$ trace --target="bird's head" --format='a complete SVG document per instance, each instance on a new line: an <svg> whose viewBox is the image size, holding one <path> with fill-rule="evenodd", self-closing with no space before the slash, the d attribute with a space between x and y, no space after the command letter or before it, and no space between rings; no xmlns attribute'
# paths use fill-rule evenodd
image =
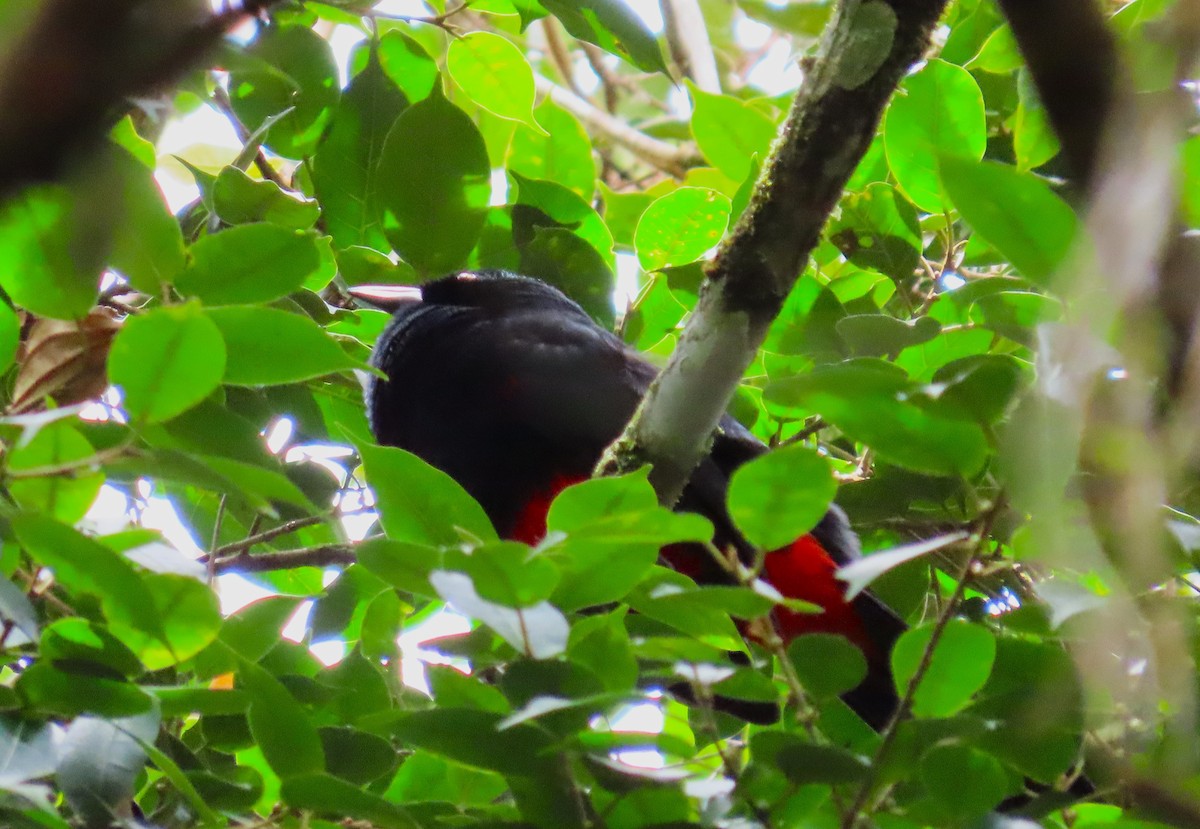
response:
<svg viewBox="0 0 1200 829"><path fill-rule="evenodd" d="M495 316L517 313L555 310L572 314L586 314L580 307L556 288L542 281L500 270L459 271L419 286L355 286L348 293L366 304L405 317L421 306L433 305L458 308L474 308Z"/></svg>

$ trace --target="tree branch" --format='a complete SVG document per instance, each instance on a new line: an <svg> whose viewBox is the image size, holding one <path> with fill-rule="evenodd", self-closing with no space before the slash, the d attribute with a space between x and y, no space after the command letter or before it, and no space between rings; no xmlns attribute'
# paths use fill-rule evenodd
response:
<svg viewBox="0 0 1200 829"><path fill-rule="evenodd" d="M663 17L666 37L672 58L683 76L691 80L703 91L715 94L721 94L720 76L702 11L697 0L660 0L659 5Z"/></svg>
<svg viewBox="0 0 1200 829"><path fill-rule="evenodd" d="M693 146L678 146L652 138L634 129L621 120L597 108L590 103L541 76L535 76L537 90L577 117L599 134L624 147L644 161L681 179L687 168L702 165L705 160Z"/></svg>
<svg viewBox="0 0 1200 829"><path fill-rule="evenodd" d="M262 555L252 555L242 553L215 561L214 570L217 574L229 572L264 572L309 566L324 567L339 565L347 565L355 563L356 557L353 545L345 544L332 544L313 547L278 551Z"/></svg>
<svg viewBox="0 0 1200 829"><path fill-rule="evenodd" d="M917 0L862 3L842 0L826 31L821 55L798 94L744 214L709 266L698 304L669 363L650 390L622 437L607 451L597 470L603 474L652 464L651 480L663 504L673 504L705 449L722 413L800 273L847 181L874 136L882 112L902 77L923 53L947 0ZM865 27L855 21L864 11L877 16L882 9L895 20L890 43L855 44ZM874 71L862 68L864 60L875 63ZM864 51L875 50L874 62Z"/></svg>

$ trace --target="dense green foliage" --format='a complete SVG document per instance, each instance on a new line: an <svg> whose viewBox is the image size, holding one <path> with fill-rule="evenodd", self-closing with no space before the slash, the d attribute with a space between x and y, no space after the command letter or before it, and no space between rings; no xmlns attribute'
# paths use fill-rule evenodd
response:
<svg viewBox="0 0 1200 829"><path fill-rule="evenodd" d="M840 826L856 801L888 829L969 826L1029 780L1061 788L1082 762L1085 733L1102 756L1122 756L1175 792L1200 784L1177 691L1194 695L1192 666L1152 647L1144 619L1123 597L1144 590L1170 611L1190 655L1194 606L1183 589L1198 540L1194 489L1171 480L1167 577L1126 589L1125 572L1102 554L1078 484L1076 402L1048 397L1035 371L1036 349L1070 305L1055 281L1077 242L1080 194L1065 186L1056 143L1002 16L987 0L955 0L927 60L904 81L810 261L729 410L768 443L789 445L738 473L730 510L748 538L769 549L809 530L836 494L870 551L894 551L855 574L914 625L891 655L900 692L911 691L911 714L883 744L837 697L862 675L862 654L834 637L802 637L785 652L744 641L738 622L768 614L773 600L748 586L701 587L655 563L662 544L710 537L707 521L661 509L643 474L586 482L559 496L540 547L499 540L479 506L448 477L402 451L372 444L355 378L387 316L353 307L344 289L362 283L412 284L458 268L505 268L549 280L649 355L669 355L698 292L704 259L739 217L794 93L757 88L752 71L771 49L813 54L831 3L701 2L726 93L672 81L663 41L619 0L482 0L412 19L369 13L365 1L283 2L242 45L226 44L216 70L194 71L173 95L170 118L210 105L239 126L245 149L234 158L200 142L174 159L155 152L162 112L126 116L83 170L24 190L0 210L0 360L4 365L0 518L0 825L19 827L101 826L128 819L150 826L411 827ZM426 646L458 661L427 668L428 694L403 684L397 635L437 616L447 603L474 620L473 630ZM1133 0L1112 21L1143 85L1162 79L1150 44L1167 2ZM713 694L786 704L779 724L752 728L703 704ZM1132 826L1117 805L1081 804L1064 813L1046 804L1045 826ZM620 125L601 129L548 97L591 75L589 60L604 76L583 107ZM183 163L200 197L173 216L154 180ZM649 734L613 726L616 711L650 698L665 716ZM246 594L223 574L238 572L272 594L223 615L217 594ZM695 681L700 704L690 709L659 692L681 678ZM614 308L617 273L637 264L637 298ZM366 35L339 66L332 30ZM1184 215L1194 224L1198 165L1189 164ZM326 665L308 647L332 639L345 653ZM651 749L661 768L629 763L629 749ZM280 632L311 601L296 642ZM1029 458L1066 456L1047 478ZM626 131L652 143L660 155L637 150ZM753 653L751 668L730 661L738 649ZM372 503L380 517L360 539Z"/></svg>

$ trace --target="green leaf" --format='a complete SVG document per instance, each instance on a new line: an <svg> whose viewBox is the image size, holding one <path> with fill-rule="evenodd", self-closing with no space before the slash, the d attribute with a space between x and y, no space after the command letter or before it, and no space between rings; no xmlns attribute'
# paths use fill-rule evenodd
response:
<svg viewBox="0 0 1200 829"><path fill-rule="evenodd" d="M384 72L413 104L428 97L437 86L440 75L437 64L421 44L401 31L393 30L386 33L379 40L378 53L379 61Z"/></svg>
<svg viewBox="0 0 1200 829"><path fill-rule="evenodd" d="M533 118L535 94L533 71L521 50L502 35L477 30L452 41L447 52L447 68L450 75L466 95L482 108L502 118L521 122L537 130L542 129Z"/></svg>
<svg viewBox="0 0 1200 829"><path fill-rule="evenodd" d="M941 331L941 325L930 317L924 316L909 320L901 320L882 314L860 314L844 317L836 322L834 329L856 356L877 356L894 355L909 347L922 344L935 338Z"/></svg>
<svg viewBox="0 0 1200 829"><path fill-rule="evenodd" d="M393 728L396 736L406 743L438 753L461 763L510 775L535 775L543 773L555 760L549 750L554 739L535 725L519 725L502 731L497 728L504 715L468 708L439 708L403 715Z"/></svg>
<svg viewBox="0 0 1200 829"><path fill-rule="evenodd" d="M24 513L13 519L12 526L22 546L41 564L52 568L58 581L73 591L92 594L100 598L111 628L123 641L125 632L147 633L165 642L162 624L152 592L127 559L102 544L50 518Z"/></svg>
<svg viewBox="0 0 1200 829"><path fill-rule="evenodd" d="M395 750L388 741L376 735L349 727L326 726L318 729L329 773L353 784L362 785L377 779L393 769L397 761Z"/></svg>
<svg viewBox="0 0 1200 829"><path fill-rule="evenodd" d="M183 236L179 224L171 213L150 170L130 158L117 157L117 165L123 169L123 191L120 195L123 212L122 220L116 229L110 261L111 266L126 276L133 287L151 295L159 293L161 284L170 282L185 265Z"/></svg>
<svg viewBox="0 0 1200 829"><path fill-rule="evenodd" d="M463 614L479 620L491 628L515 649L533 659L549 659L562 653L566 648L569 631L568 622L561 612L544 600L518 610L486 600L480 596L472 578L464 573L438 569L430 574L429 580L441 598Z"/></svg>
<svg viewBox="0 0 1200 829"><path fill-rule="evenodd" d="M6 303L0 301L0 371L6 370L12 363L17 351L20 339L20 322L13 308Z"/></svg>
<svg viewBox="0 0 1200 829"><path fill-rule="evenodd" d="M739 530L755 545L767 551L782 548L811 530L825 514L836 493L837 487L828 460L814 449L798 444L778 448L742 465L734 472L729 486L728 499L729 513Z"/></svg>
<svg viewBox="0 0 1200 829"><path fill-rule="evenodd" d="M970 746L951 743L935 746L923 755L920 762L920 779L936 803L936 809L944 818L958 822L981 816L997 805L1009 792L1008 776L998 760L991 755Z"/></svg>
<svg viewBox="0 0 1200 829"><path fill-rule="evenodd" d="M1008 165L944 156L940 160L943 187L966 222L1029 279L1044 285L1064 259L1075 237L1078 223L1073 210L1040 179Z"/></svg>
<svg viewBox="0 0 1200 829"><path fill-rule="evenodd" d="M258 665L242 659L238 669L239 682L251 698L248 721L256 744L260 747L272 770L281 777L324 771L325 759L320 738L302 706L280 681Z"/></svg>
<svg viewBox="0 0 1200 829"><path fill-rule="evenodd" d="M468 116L439 94L432 94L427 99L406 109L398 118L385 142L377 173L385 234L400 256L421 273L443 274L463 265L479 237L485 222L490 191L490 164L482 135Z"/></svg>
<svg viewBox="0 0 1200 829"><path fill-rule="evenodd" d="M867 665L862 651L843 636L824 633L813 633L798 637L788 646L788 655L806 692L817 698L830 698L857 687L867 675Z"/></svg>
<svg viewBox="0 0 1200 829"><path fill-rule="evenodd" d="M155 701L136 685L108 678L60 670L46 662L38 662L24 669L16 681L15 688L24 704L34 709L69 717L84 713L92 713L100 716L115 717L134 715L151 710Z"/></svg>
<svg viewBox="0 0 1200 829"><path fill-rule="evenodd" d="M388 132L399 115L409 105L409 99L381 68L379 54L373 49L366 66L352 81L343 94L329 129L319 145L313 160L313 183L321 205L325 228L340 249L356 245L386 250L388 245L382 229L378 193L380 182L377 176L377 167ZM396 32L388 32L377 46L381 53L388 48L403 48L403 36Z"/></svg>
<svg viewBox="0 0 1200 829"><path fill-rule="evenodd" d="M274 25L264 29L249 50L260 61L231 71L228 87L234 110L242 122L253 131L268 119L290 109L269 131L266 144L282 156L298 160L312 154L331 116L339 96L337 69L329 43L310 28L302 25Z"/></svg>
<svg viewBox="0 0 1200 829"><path fill-rule="evenodd" d="M281 796L289 806L335 817L340 820L355 820L390 829L419 829L422 825L400 807L377 795L331 775L318 773L311 773L287 777L282 783Z"/></svg>
<svg viewBox="0 0 1200 829"><path fill-rule="evenodd" d="M1028 70L1022 69L1018 75L1017 90L1019 98L1013 125L1013 147L1017 167L1023 171L1033 170L1056 156L1060 148L1059 140L1048 119Z"/></svg>
<svg viewBox="0 0 1200 829"><path fill-rule="evenodd" d="M938 60L930 60L922 70L904 81L904 93L893 98L885 116L883 131L888 164L903 191L914 204L929 212L941 212L947 205L942 193L942 180L939 175L939 157L953 155L975 160L982 158L987 142L985 111L982 93L970 73L960 67Z"/></svg>
<svg viewBox="0 0 1200 829"><path fill-rule="evenodd" d="M791 783L799 785L821 783L826 785L852 783L863 779L869 768L863 758L841 747L829 745L818 745L801 739L796 735L777 732L761 732L752 737L751 748L756 761L770 763L779 769Z"/></svg>
<svg viewBox="0 0 1200 829"><path fill-rule="evenodd" d="M559 572L548 558L517 542L501 541L474 548L469 555L460 553L447 554L443 567L470 575L480 598L511 608L528 607L549 598L559 581Z"/></svg>
<svg viewBox="0 0 1200 829"><path fill-rule="evenodd" d="M111 381L123 389L125 407L133 418L150 423L161 422L180 414L206 398L220 383L226 367L226 345L217 326L204 314L197 302L160 308L128 318L114 341L109 354L108 369Z"/></svg>
<svg viewBox="0 0 1200 829"><path fill-rule="evenodd" d="M166 573L147 573L140 576L149 591L160 620L161 632L153 635L147 633L130 631L122 633L122 640L137 654L149 670L160 670L184 661L198 653L216 639L222 621L216 595L204 584L190 577Z"/></svg>
<svg viewBox="0 0 1200 829"><path fill-rule="evenodd" d="M517 197L514 201L515 205L532 207L537 210L513 209L513 236L518 245L528 244L528 234L540 227L557 225L570 230L590 244L605 260L610 267L615 264L612 253L614 241L609 229L595 209L579 195L555 182L529 179L514 171L510 173L517 186Z"/></svg>
<svg viewBox="0 0 1200 829"><path fill-rule="evenodd" d="M496 540L496 534L487 516L471 496L450 476L411 453L395 447L360 446L360 451L367 477L374 491L381 522L391 540L421 544L453 546L463 542L463 534L484 541Z"/></svg>
<svg viewBox="0 0 1200 829"><path fill-rule="evenodd" d="M108 720L87 716L78 717L69 725L58 748L59 754L56 770L56 779L73 812L89 827L109 824L113 813L127 808L134 793L134 784L146 760L146 754L138 742L151 742L156 738L160 722L159 712L149 711L130 717Z"/></svg>
<svg viewBox="0 0 1200 829"><path fill-rule="evenodd" d="M689 80L688 85L694 109L691 121L691 131L704 157L713 165L735 181L742 181L750 170L754 156L764 159L777 131L774 123L756 107L730 96L711 94L698 89Z"/></svg>
<svg viewBox="0 0 1200 829"><path fill-rule="evenodd" d="M983 626L960 620L951 620L946 626L913 698L913 716L920 718L949 717L964 709L988 680L996 654L996 637ZM905 693L930 643L935 625L931 623L906 631L894 646L891 659L895 685L901 695Z"/></svg>
<svg viewBox="0 0 1200 829"><path fill-rule="evenodd" d="M72 469L76 463L94 455L95 451L82 434L68 423L61 421L38 431L32 440L11 450L8 460L8 470L15 475L9 486L9 492L22 508L32 511L41 511L65 523L73 524L83 518L95 500L104 482L104 475L97 470L90 470L81 464L73 474L54 474L52 470L57 467ZM49 474L36 477L14 477L20 473L40 469L49 467Z"/></svg>
<svg viewBox="0 0 1200 829"><path fill-rule="evenodd" d="M514 133L506 161L508 170L529 179L554 182L576 193L587 203L591 201L596 185L596 166L593 158L591 139L576 117L558 106L548 97L533 111L542 131L528 127L517 129Z"/></svg>
<svg viewBox="0 0 1200 829"><path fill-rule="evenodd" d="M520 269L522 273L541 279L557 287L580 303L588 313L605 327L611 327L615 316L612 302L613 272L601 254L589 243L574 233L563 228L536 228L532 240L521 247Z"/></svg>
<svg viewBox="0 0 1200 829"><path fill-rule="evenodd" d="M255 179L236 167L226 166L218 175L213 187L212 196L214 210L224 223L235 225L263 222L294 230L305 230L311 228L320 216L321 210L316 201L283 189L273 181Z"/></svg>
<svg viewBox="0 0 1200 829"><path fill-rule="evenodd" d="M828 235L843 253L856 264L877 270L897 280L908 280L917 266L923 246L916 212L911 203L891 185L881 182L873 182L862 191L847 193L842 199L840 216L831 222Z"/></svg>
<svg viewBox="0 0 1200 829"><path fill-rule="evenodd" d="M973 475L981 469L988 456L988 441L977 423L952 417L935 408L923 408L914 404L904 375L889 364L862 359L820 367L809 374L770 383L764 395L772 403L818 413L852 437L870 446L883 458L903 467L934 474Z"/></svg>
<svg viewBox="0 0 1200 829"><path fill-rule="evenodd" d="M0 208L0 261L6 264L0 271L0 285L16 305L39 315L59 319L82 318L91 308L96 300L99 275L107 245L105 236L78 238L86 228L86 219L79 213L86 207L78 203L69 189L55 185L32 187Z"/></svg>
<svg viewBox="0 0 1200 829"><path fill-rule="evenodd" d="M275 308L243 306L207 309L206 314L223 338L228 360L225 370L225 381L230 384L253 386L291 383L361 366L310 318Z"/></svg>
<svg viewBox="0 0 1200 829"><path fill-rule="evenodd" d="M134 653L102 625L76 617L71 617L54 621L44 630L40 644L41 657L53 664L76 665L87 665L104 669L101 673L111 672L131 679L143 673L144 668Z"/></svg>
<svg viewBox="0 0 1200 829"><path fill-rule="evenodd" d="M635 232L634 243L642 269L648 271L691 263L716 246L727 228L731 209L729 198L712 190L695 187L681 187L653 202L642 215Z"/></svg>
<svg viewBox="0 0 1200 829"><path fill-rule="evenodd" d="M209 305L269 302L297 290L322 264L316 233L295 231L269 222L234 227L201 239L192 246L192 264L176 279L176 285L183 294L197 296Z"/></svg>
<svg viewBox="0 0 1200 829"><path fill-rule="evenodd" d="M645 72L668 72L655 36L642 21L622 0L540 0L540 4L558 19L573 37L589 42L626 59Z"/></svg>

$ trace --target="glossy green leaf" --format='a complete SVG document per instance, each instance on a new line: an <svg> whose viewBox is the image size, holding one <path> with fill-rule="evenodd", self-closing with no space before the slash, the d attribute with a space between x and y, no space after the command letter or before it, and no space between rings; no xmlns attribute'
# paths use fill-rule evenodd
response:
<svg viewBox="0 0 1200 829"><path fill-rule="evenodd" d="M692 97L694 109L691 121L692 133L701 151L711 164L736 181L744 179L750 170L753 157L764 159L776 133L776 127L770 119L753 106L730 96L712 94L700 90L689 82L689 91Z"/></svg>
<svg viewBox="0 0 1200 829"><path fill-rule="evenodd" d="M811 447L795 444L771 451L739 467L734 473L729 486L728 499L729 512L739 530L755 545L767 551L782 548L813 528L829 508L837 489L828 460Z"/></svg>
<svg viewBox="0 0 1200 829"><path fill-rule="evenodd" d="M646 72L667 72L657 40L637 15L621 0L539 0L540 5L556 17L573 37L592 43L609 52L625 58Z"/></svg>
<svg viewBox="0 0 1200 829"><path fill-rule="evenodd" d="M108 368L110 379L122 388L125 407L135 419L153 423L169 419L184 412L205 398L219 385L226 368L226 347L220 331L195 302L183 305L160 308L128 319L115 339L109 354Z"/></svg>
<svg viewBox="0 0 1200 829"><path fill-rule="evenodd" d="M367 476L375 493L382 524L391 540L433 545L455 545L463 541L463 535L486 541L497 538L490 521L476 502L454 479L409 452L393 447L361 446L360 451Z"/></svg>
<svg viewBox="0 0 1200 829"><path fill-rule="evenodd" d="M309 720L303 707L279 680L259 665L243 660L238 667L238 682L251 697L248 719L251 732L273 771L283 777L323 771L325 762L321 741L316 729Z"/></svg>
<svg viewBox="0 0 1200 829"><path fill-rule="evenodd" d="M85 224L70 190L61 186L48 185L30 189L0 207L0 260L6 264L0 271L0 285L15 304L39 315L62 319L83 317L93 305L96 297L100 270L107 250L104 236L89 237L76 247L74 240Z"/></svg>
<svg viewBox="0 0 1200 829"><path fill-rule="evenodd" d="M1021 273L1032 281L1044 284L1063 261L1075 237L1078 222L1072 209L1042 180L1007 165L943 156L940 160L944 188L963 217L975 231L1012 262Z"/></svg>
<svg viewBox="0 0 1200 829"><path fill-rule="evenodd" d="M290 383L361 366L310 318L274 308L242 306L209 309L206 314L223 338L228 357L225 373L226 383L252 386Z"/></svg>
<svg viewBox="0 0 1200 829"><path fill-rule="evenodd" d="M914 204L926 211L939 212L947 206L939 173L939 157L951 155L973 160L982 158L987 139L983 96L976 82L965 69L939 60L930 60L922 70L905 81L903 93L893 99L885 116L883 132L888 163L902 190Z"/></svg>
<svg viewBox="0 0 1200 829"><path fill-rule="evenodd" d="M228 87L234 110L249 130L255 130L267 120L289 110L270 130L266 144L285 157L299 159L311 154L330 119L339 96L337 72L329 42L304 25L276 25L267 28L257 39L250 50L260 61L231 72Z"/></svg>
<svg viewBox="0 0 1200 829"><path fill-rule="evenodd" d="M976 692L984 686L991 672L996 653L996 637L983 626L960 620L951 620L946 626L913 698L913 715L920 718L953 716L967 706ZM893 674L898 692L903 696L931 641L934 625L926 624L904 633L894 647L891 658Z"/></svg>
<svg viewBox="0 0 1200 829"><path fill-rule="evenodd" d="M447 54L447 67L449 74L467 96L480 106L499 117L522 122L539 130L533 115L535 95L533 71L521 50L505 37L490 32L478 31L452 41Z"/></svg>
<svg viewBox="0 0 1200 829"><path fill-rule="evenodd" d="M829 237L849 259L859 265L877 270L900 281L909 278L918 264L923 245L916 212L911 203L892 186L881 182L869 184L862 192L848 194L842 199L840 216L830 224Z"/></svg>
<svg viewBox="0 0 1200 829"><path fill-rule="evenodd" d="M282 297L299 288L322 263L316 235L309 232L299 232L274 224L264 222L233 227L202 239L192 246L192 263L176 280L176 286L184 295L199 297L208 305L266 302Z"/></svg>
<svg viewBox="0 0 1200 829"><path fill-rule="evenodd" d="M419 829L422 825L415 820L403 809L376 794L364 790L332 775L315 773L290 776L283 782L281 794L285 802L294 808L307 810L341 819L351 819L365 822L387 829Z"/></svg>
<svg viewBox="0 0 1200 829"><path fill-rule="evenodd" d="M522 273L541 279L557 287L580 303L591 316L603 325L611 326L615 316L612 301L613 271L598 250L582 238L564 227L536 228L533 238L520 249L520 268Z"/></svg>
<svg viewBox="0 0 1200 829"><path fill-rule="evenodd" d="M385 235L402 258L419 271L430 275L446 273L462 265L477 241L485 221L490 191L490 164L481 134L467 115L437 93L405 110L388 134L379 162L378 177Z"/></svg>
<svg viewBox="0 0 1200 829"><path fill-rule="evenodd" d="M378 49L379 61L384 72L412 103L424 100L437 88L440 75L437 64L421 44L401 31L389 31L380 38Z"/></svg>
<svg viewBox="0 0 1200 829"><path fill-rule="evenodd" d="M821 633L799 636L788 646L788 655L806 692L818 698L835 696L857 687L867 675L867 663L862 651L843 636Z"/></svg>
<svg viewBox="0 0 1200 829"><path fill-rule="evenodd" d="M254 179L236 167L230 166L222 169L215 181L212 194L213 206L218 216L227 224L236 225L258 222L264 222L295 230L304 230L312 227L322 212L315 200L284 189L272 181Z"/></svg>
<svg viewBox="0 0 1200 829"><path fill-rule="evenodd" d="M935 746L922 757L920 763L920 779L936 803L937 812L946 819L961 821L981 816L997 805L1009 792L1009 780L997 758L970 746L952 743Z"/></svg>
<svg viewBox="0 0 1200 829"><path fill-rule="evenodd" d="M40 511L71 525L82 518L95 500L104 482L104 474L77 462L93 456L96 452L84 436L67 422L60 422L39 430L29 443L15 447L8 456L8 471L14 475L26 475L31 477L16 477L9 485L9 492L22 508L32 511Z"/></svg>
<svg viewBox="0 0 1200 829"><path fill-rule="evenodd" d="M39 662L23 670L16 682L16 690L22 701L33 708L67 717L88 713L108 717L128 716L143 713L152 709L154 700L136 685L120 680L60 670L46 662Z"/></svg>
<svg viewBox="0 0 1200 829"><path fill-rule="evenodd" d="M909 398L907 380L888 365L865 359L822 367L809 374L771 383L766 390L766 399L777 404L816 412L854 438L868 445L882 457L907 468L930 473L971 475L979 471L988 457L988 441L977 423L949 416L935 407L921 407Z"/></svg>
<svg viewBox="0 0 1200 829"><path fill-rule="evenodd" d="M660 198L647 207L638 223L634 238L640 266L647 271L693 262L718 244L728 225L731 208L729 197L708 189L684 186Z"/></svg>
<svg viewBox="0 0 1200 829"><path fill-rule="evenodd" d="M63 524L46 517L24 514L13 520L13 527L22 546L43 565L54 569L57 580L73 591L94 595L100 598L111 628L122 640L124 632L139 632L156 637L160 643L166 639L153 592L129 561L119 554Z"/></svg>
<svg viewBox="0 0 1200 829"><path fill-rule="evenodd" d="M591 205L576 193L553 181L533 180L513 171L511 175L517 188L513 211L513 238L518 245L526 244L529 240L527 235L535 232L536 228L558 226L570 230L591 245L611 267L614 263L613 252L614 240L605 222ZM535 210L524 210L525 206Z"/></svg>
<svg viewBox="0 0 1200 829"><path fill-rule="evenodd" d="M593 159L591 139L576 117L558 106L548 97L533 111L541 131L529 127L519 128L514 132L506 163L509 170L530 179L554 182L572 191L589 202L596 187L596 165Z"/></svg>
<svg viewBox="0 0 1200 829"><path fill-rule="evenodd" d="M162 284L171 282L185 265L184 240L179 224L171 214L152 172L131 159L120 159L116 162L124 171L122 199L123 219L116 229L109 265L127 277L133 287L150 294L158 293Z"/></svg>
<svg viewBox="0 0 1200 829"><path fill-rule="evenodd" d="M522 543L502 541L477 547L468 554L449 554L444 561L444 568L465 573L470 576L480 597L510 608L528 607L549 598L559 581L559 573L548 557L539 554Z"/></svg>
<svg viewBox="0 0 1200 829"><path fill-rule="evenodd" d="M343 94L328 131L318 146L313 162L313 182L321 204L325 230L341 248L357 245L387 250L387 242L382 229L378 192L377 166L387 134L398 116L408 105L409 99L383 70L377 53L373 50L366 66L352 81ZM390 31L378 46L381 53L387 48L403 48L399 33Z"/></svg>

